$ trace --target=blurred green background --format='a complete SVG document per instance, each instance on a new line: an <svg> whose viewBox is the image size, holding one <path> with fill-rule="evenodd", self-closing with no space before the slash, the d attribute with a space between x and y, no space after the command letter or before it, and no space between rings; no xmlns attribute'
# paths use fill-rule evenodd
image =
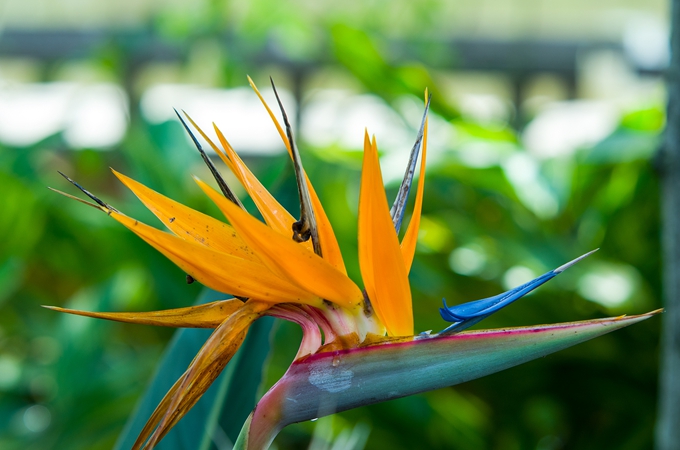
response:
<svg viewBox="0 0 680 450"><path fill-rule="evenodd" d="M161 224L111 175L110 166L177 200L220 217L190 176L210 177L177 121L171 107L187 110L206 130L214 120L264 183L296 216L297 210L293 172L277 133L245 81L249 73L269 100L268 76L274 77L298 132L305 165L334 225L351 275L357 281L356 219L363 127L377 135L389 197L393 198L421 119L425 86L433 93L424 212L417 256L411 274L417 331L444 329L438 310L443 296L451 304L495 295L597 247L601 250L528 297L483 322L484 328L570 321L646 312L660 307L659 191L654 159L664 121L663 71L668 59L666 2L641 0L581 1L408 1L278 2L180 1L60 2L9 0L1 11L0 44L0 449L111 449L149 380L172 330L67 317L39 308L44 304L91 310L146 310L191 305L203 290L198 283L187 285L183 273L127 230L100 213L48 191L47 186L74 192L56 172L65 172L123 212L157 226ZM525 365L459 386L360 409L286 428L275 442L277 449L326 448L351 436L368 449L646 449L652 446L655 419L660 319L654 319ZM296 353L300 332L292 323L276 324L264 390L280 377Z"/></svg>

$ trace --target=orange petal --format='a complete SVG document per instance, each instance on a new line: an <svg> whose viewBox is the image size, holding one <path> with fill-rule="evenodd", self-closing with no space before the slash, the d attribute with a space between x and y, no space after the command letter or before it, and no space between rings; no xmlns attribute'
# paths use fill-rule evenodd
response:
<svg viewBox="0 0 680 450"><path fill-rule="evenodd" d="M214 250L253 261L257 261L256 257L234 230L231 226L168 198L158 193L138 182L112 169L113 172L142 202L153 213L175 234L182 239L191 239Z"/></svg>
<svg viewBox="0 0 680 450"><path fill-rule="evenodd" d="M314 305L320 305L321 301L317 296L305 291L272 273L266 266L259 262L242 259L225 253L219 252L191 241L186 241L173 235L155 229L133 219L112 211L111 216L143 239L166 256L185 272L203 284L216 290L238 296L253 298L273 303L288 302L304 303ZM234 205L237 210L241 209Z"/></svg>
<svg viewBox="0 0 680 450"><path fill-rule="evenodd" d="M267 111L270 117L274 123L280 136L286 147L292 159L292 150L286 134L277 119L275 115L266 102L256 86L252 79L248 76L248 80L251 87L254 91Z"/></svg>
<svg viewBox="0 0 680 450"><path fill-rule="evenodd" d="M263 302L249 301L244 304L215 330L196 356L183 376L179 379L162 400L146 424L133 446L133 450L140 449L150 434L149 442L142 448L153 448L157 443L195 404L210 386L236 352L242 343L250 325L271 306ZM155 432L151 435L155 427Z"/></svg>
<svg viewBox="0 0 680 450"><path fill-rule="evenodd" d="M309 179L305 172L305 179L310 195L312 202L312 206L317 223L317 230L322 251L323 258L329 262L333 267L346 274L345 266L339 246L330 222L316 193ZM287 149L292 160L293 157L292 150L286 134L273 112L269 107L263 97L250 77L248 77L248 81L263 105L266 109Z"/></svg>
<svg viewBox="0 0 680 450"><path fill-rule="evenodd" d="M202 181L197 179L197 183L216 204L229 220L238 233L269 269L304 290L345 307L351 307L359 303L363 297L361 292L355 284L344 274L340 272L316 254L270 228L266 225L231 203Z"/></svg>
<svg viewBox="0 0 680 450"><path fill-rule="evenodd" d="M360 269L365 291L375 311L376 308L375 303L377 296L375 289L376 284L374 276L374 271L373 267L374 259L369 256L370 248L362 246L366 243L361 230L370 230L372 217L368 214L361 214L361 210L371 211L372 207L372 200L371 196L365 195L361 195L363 188L360 192L360 199L358 221L358 246ZM369 186L373 185L372 179L374 173L364 169L361 174L362 180L362 186L365 185ZM370 151L371 147L370 138L366 129L365 131L364 144L364 154ZM378 316L381 320L383 316Z"/></svg>
<svg viewBox="0 0 680 450"><path fill-rule="evenodd" d="M184 328L216 328L244 304L241 300L229 299L190 307L148 312L92 312L49 306L44 307L55 311L94 318L98 318L128 323Z"/></svg>
<svg viewBox="0 0 680 450"><path fill-rule="evenodd" d="M370 144L366 135L359 206L359 252L360 268L367 292L377 314L385 326L389 335L404 336L413 334L413 319L410 288L407 273L396 232L390 214L381 175L375 139Z"/></svg>
<svg viewBox="0 0 680 450"><path fill-rule="evenodd" d="M407 229L401 243L401 250L407 273L410 272L415 252L417 241L422 210L422 206L425 177L425 170L427 146L427 138L428 122L426 118L424 129L420 170L416 197L413 212Z"/></svg>

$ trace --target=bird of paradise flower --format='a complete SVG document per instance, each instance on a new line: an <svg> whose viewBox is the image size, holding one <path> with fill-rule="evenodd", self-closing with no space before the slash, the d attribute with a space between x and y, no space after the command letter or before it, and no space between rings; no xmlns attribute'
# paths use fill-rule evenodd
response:
<svg viewBox="0 0 680 450"><path fill-rule="evenodd" d="M228 219L228 224L184 206L113 170L115 174L173 233L159 231L125 215L66 177L95 203L56 191L105 212L173 261L193 279L235 298L190 307L152 312L118 313L87 312L48 306L57 311L124 322L175 327L214 328L213 332L179 380L174 384L151 415L132 449L152 449L197 402L238 350L252 322L263 316L272 316L299 324L304 332L296 357L284 376L261 398L244 424L234 449L266 449L281 429L287 425L362 406L460 383L508 368L643 320L657 313L549 325L461 332L541 285L591 253L586 254L519 287L493 297L439 309L443 318L452 324L441 332L415 334L408 276L415 253L424 192L429 100L426 92L426 108L397 198L390 209L384 190L376 140L365 133L358 220L359 259L363 291L349 278L332 226L304 170L288 118L272 83L284 122L283 128L250 78L250 84L271 117L294 164L300 201L300 220L296 220L273 197L246 166L217 127L213 124L220 146L213 142L188 115L184 115L242 184L264 218L264 223L250 215L217 170L180 114L178 115L220 188L221 194L196 177L195 181ZM419 157L420 165L415 203L409 224L400 241L399 233Z"/></svg>

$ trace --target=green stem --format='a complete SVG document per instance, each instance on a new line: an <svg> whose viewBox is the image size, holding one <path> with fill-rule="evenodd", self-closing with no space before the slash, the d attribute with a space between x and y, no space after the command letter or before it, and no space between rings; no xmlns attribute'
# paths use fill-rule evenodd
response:
<svg viewBox="0 0 680 450"><path fill-rule="evenodd" d="M234 445L232 450L244 450L248 449L248 435L252 419L252 411L244 423L242 428Z"/></svg>
<svg viewBox="0 0 680 450"><path fill-rule="evenodd" d="M245 422L234 445L233 450L267 450L284 425L279 422L276 418L281 416L278 412L280 401L271 402L266 400L271 399L272 395L265 395L248 417Z"/></svg>

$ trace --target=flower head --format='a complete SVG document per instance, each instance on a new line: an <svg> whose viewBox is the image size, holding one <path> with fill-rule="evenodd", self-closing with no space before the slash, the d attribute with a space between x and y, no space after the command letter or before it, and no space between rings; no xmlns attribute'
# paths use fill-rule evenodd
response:
<svg viewBox="0 0 680 450"><path fill-rule="evenodd" d="M419 132L396 200L389 208L380 169L376 139L365 133L358 220L358 248L362 288L349 278L333 229L316 193L303 168L293 133L280 100L283 127L250 79L251 85L270 115L294 164L300 201L299 221L276 201L242 161L218 128L214 126L219 146L185 114L189 122L202 135L246 190L264 219L264 223L248 213L199 144L183 117L177 113L217 182L220 193L198 178L194 181L217 206L229 223L217 220L174 201L114 170L115 174L172 232L160 231L123 214L69 179L95 202L78 200L100 209L157 249L195 280L235 298L185 308L143 313L102 313L51 308L63 312L127 322L177 327L199 327L216 329L188 368L162 400L139 436L134 448L152 448L200 398L238 349L252 323L265 314L298 323L305 332L295 361L283 379L264 397L248 420L236 447L257 448L266 447L283 425L329 413L456 383L487 374L551 352L647 317L643 316L588 323L578 323L522 329L457 334L549 280L586 255L504 294L448 308L445 301L440 315L453 324L436 335L415 335L408 274L414 257L423 199L427 145L428 96ZM398 237L419 157L420 167L414 208L403 238ZM411 382L403 386L404 378L411 377Z"/></svg>

